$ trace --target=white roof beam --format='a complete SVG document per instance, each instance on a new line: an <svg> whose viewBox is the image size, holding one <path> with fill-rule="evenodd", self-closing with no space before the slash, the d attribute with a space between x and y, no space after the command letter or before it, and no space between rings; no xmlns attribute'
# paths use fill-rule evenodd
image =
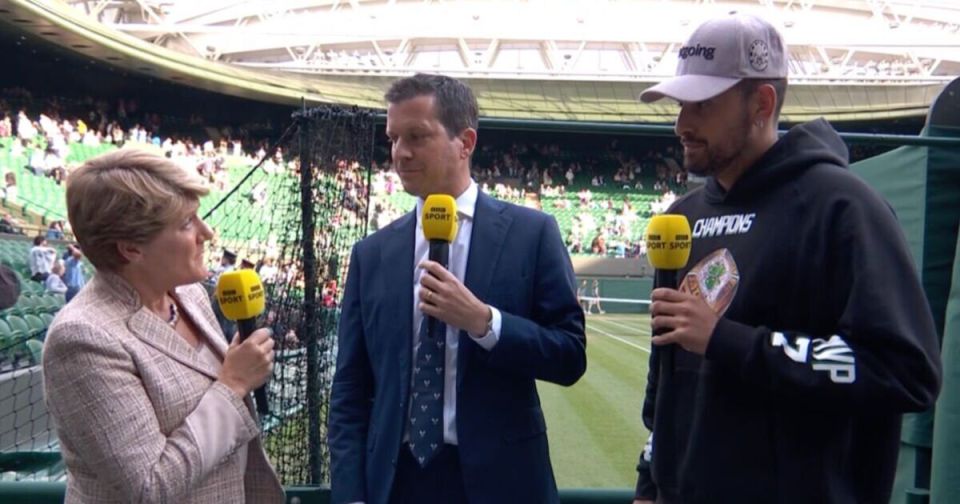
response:
<svg viewBox="0 0 960 504"><path fill-rule="evenodd" d="M400 42L391 59L391 66L396 67L406 65L408 61L411 44L409 39L404 38Z"/></svg>
<svg viewBox="0 0 960 504"><path fill-rule="evenodd" d="M152 6L148 5L142 0L135 0L136 4L140 7L145 19L151 19L157 22L163 22L163 16ZM178 31L176 35L186 42L187 45L192 48L195 53L201 57L206 58L210 56L209 52L204 48L199 47L188 36L183 33Z"/></svg>
<svg viewBox="0 0 960 504"><path fill-rule="evenodd" d="M575 78L592 74L605 79L614 73L643 78L672 73L678 46L701 21L727 10L758 13L780 23L791 50L791 69L801 78L834 78L870 59L898 74L903 67L911 73L933 74L942 63L960 62L960 28L960 1L930 0L735 0L718 3L712 0L638 0L627 2L549 2L545 0L517 0L510 2L439 2L408 0L99 0L72 2L79 11L100 9L102 19L126 12L125 18L104 24L145 40L165 41L169 47L205 57L287 69L310 65L313 71L362 72L372 68L405 71L413 64L435 63L437 58L423 60L421 50L441 51L441 67L433 71L505 72L515 75L534 75L548 71L548 78ZM519 50L521 60L539 59L544 62L521 69L499 57L502 39L511 41L511 57ZM601 61L610 66L611 49L622 58L606 71L600 68ZM903 60L911 49L913 62ZM442 16L442 22L435 22L434 14Z"/></svg>
<svg viewBox="0 0 960 504"><path fill-rule="evenodd" d="M656 32L638 28L646 35L639 40L636 32L609 32L592 36L580 36L548 30L539 32L529 31L506 37L507 31L483 30L464 31L455 26L439 26L423 31L411 31L398 28L378 27L362 28L350 25L348 20L343 20L348 23L328 23L298 26L287 23L267 23L249 24L239 35L235 26L217 26L186 24L150 24L140 23L120 24L106 23L116 29L138 37L158 36L165 33L186 34L216 38L243 40L248 43L266 45L304 38L338 40L366 40L371 39L386 40L403 38L412 33L423 39L485 39L502 38L521 41L541 41L546 40L627 43L635 42L656 43L670 43L681 42L686 38L673 32ZM831 46L879 46L906 47L910 46L931 47L957 47L960 42L960 35L950 35L937 30L917 30L894 33L888 30L878 30L873 33L852 29L840 31L829 29L819 33L815 31L790 31L786 41L792 46L816 45Z"/></svg>
<svg viewBox="0 0 960 504"><path fill-rule="evenodd" d="M250 2L234 0L204 0L206 1L184 2L175 3L174 8L170 13L164 16L165 22L172 23L218 23L244 17L237 15L238 7L242 7Z"/></svg>
<svg viewBox="0 0 960 504"><path fill-rule="evenodd" d="M636 44L628 43L624 43L622 49L622 53L628 69L633 72L637 72L641 71L638 61L634 56L634 51L633 47Z"/></svg>
<svg viewBox="0 0 960 504"><path fill-rule="evenodd" d="M552 70L556 69L559 62L554 59L552 52L553 52L551 47L549 47L550 41L541 41L537 46L537 50L544 65L547 70Z"/></svg>
<svg viewBox="0 0 960 504"><path fill-rule="evenodd" d="M388 67L393 66L390 60L384 53L380 46L376 40L371 40L371 44L381 66Z"/></svg>
<svg viewBox="0 0 960 504"><path fill-rule="evenodd" d="M583 53L587 45L587 41L581 40L579 45L574 55L571 60L570 68L576 68Z"/></svg>
<svg viewBox="0 0 960 504"><path fill-rule="evenodd" d="M456 46L462 62L463 62L464 68L469 68L473 65L471 63L470 50L466 42L463 38L458 38Z"/></svg>
<svg viewBox="0 0 960 504"><path fill-rule="evenodd" d="M943 61L942 59L937 59L930 65L929 70L929 74L927 75L934 75L936 71L939 67Z"/></svg>
<svg viewBox="0 0 960 504"><path fill-rule="evenodd" d="M500 44L500 39L492 39L489 44L484 54L484 66L487 68L492 68L494 65L499 54Z"/></svg>

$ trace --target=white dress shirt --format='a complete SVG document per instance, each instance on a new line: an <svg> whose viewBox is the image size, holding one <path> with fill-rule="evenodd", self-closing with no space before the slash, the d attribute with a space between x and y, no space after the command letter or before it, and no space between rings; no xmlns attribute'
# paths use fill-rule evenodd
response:
<svg viewBox="0 0 960 504"><path fill-rule="evenodd" d="M479 190L477 185L472 179L469 187L456 198L458 218L458 230L454 241L450 243L448 269L460 282L464 281L470 246L473 222ZM457 361L459 341L459 332L463 329L448 325L446 329L444 400L443 412L444 432L444 443L458 445L456 426L456 403ZM424 199L418 198L416 214L417 223L415 240L413 302L413 328L412 362L416 362L417 350L419 346L419 333L422 316L419 305L420 278L425 271L417 266L422 262L429 259L429 241L424 238L422 227L422 210ZM487 351L493 348L499 340L501 325L501 313L491 305L492 319L492 331L484 335L470 335L477 344ZM408 440L408 436L405 432L404 441Z"/></svg>

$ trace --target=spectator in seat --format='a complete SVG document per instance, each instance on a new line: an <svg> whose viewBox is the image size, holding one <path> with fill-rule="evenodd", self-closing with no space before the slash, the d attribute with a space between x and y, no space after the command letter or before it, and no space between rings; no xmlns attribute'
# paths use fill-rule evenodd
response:
<svg viewBox="0 0 960 504"><path fill-rule="evenodd" d="M49 240L60 240L64 239L63 226L62 221L56 220L51 222L46 232L46 238Z"/></svg>
<svg viewBox="0 0 960 504"><path fill-rule="evenodd" d="M82 261L82 252L79 246L73 244L69 244L63 258L64 267L63 280L67 287L65 299L68 303L80 290L86 283L84 268Z"/></svg>
<svg viewBox="0 0 960 504"><path fill-rule="evenodd" d="M66 172L63 159L53 147L48 147L45 154L43 164L43 174L54 179L59 186L66 175Z"/></svg>
<svg viewBox="0 0 960 504"><path fill-rule="evenodd" d="M602 232L598 232L595 236L591 243L591 253L599 255L606 255L607 251L606 240Z"/></svg>
<svg viewBox="0 0 960 504"><path fill-rule="evenodd" d="M27 168L34 174L40 176L46 176L47 170L44 151L38 149L34 149L29 157Z"/></svg>
<svg viewBox="0 0 960 504"><path fill-rule="evenodd" d="M57 256L57 251L48 245L45 236L36 236L33 241L34 245L29 252L29 265L31 273L31 279L38 282L43 282L50 273Z"/></svg>
<svg viewBox="0 0 960 504"><path fill-rule="evenodd" d="M9 138L13 136L12 127L12 123L9 115L4 114L3 118L0 122L0 138Z"/></svg>
<svg viewBox="0 0 960 504"><path fill-rule="evenodd" d="M279 270L275 264L275 258L268 256L263 259L263 260L258 272L263 283L266 284L274 283L276 279Z"/></svg>
<svg viewBox="0 0 960 504"><path fill-rule="evenodd" d="M55 261L50 273L44 281L45 291L49 293L64 294L67 292L68 288L64 282L62 276L64 273L64 267L61 261Z"/></svg>
<svg viewBox="0 0 960 504"><path fill-rule="evenodd" d="M8 202L17 202L17 197L18 193L17 186L16 177L14 173L9 171L4 174L4 188L3 197Z"/></svg>
<svg viewBox="0 0 960 504"><path fill-rule="evenodd" d="M23 235L22 224L17 220L7 211L0 220L0 233Z"/></svg>

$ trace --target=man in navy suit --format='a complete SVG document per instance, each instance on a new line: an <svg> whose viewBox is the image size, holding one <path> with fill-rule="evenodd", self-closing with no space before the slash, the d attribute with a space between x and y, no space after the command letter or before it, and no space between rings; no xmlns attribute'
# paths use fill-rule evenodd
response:
<svg viewBox="0 0 960 504"><path fill-rule="evenodd" d="M339 348L329 414L332 503L439 503L557 503L558 497L548 451L545 422L534 380L539 379L570 386L586 372L584 318L575 293L575 278L555 220L544 213L498 201L480 192L470 175L470 158L477 144L478 104L470 88L450 77L420 74L394 82L387 94L387 134L391 140L394 166L406 191L418 197L417 208L353 247L340 319ZM423 201L430 194L447 194L456 198L460 228L450 248L448 268L430 260L420 221ZM425 314L441 321L440 330L428 331L423 323Z"/></svg>

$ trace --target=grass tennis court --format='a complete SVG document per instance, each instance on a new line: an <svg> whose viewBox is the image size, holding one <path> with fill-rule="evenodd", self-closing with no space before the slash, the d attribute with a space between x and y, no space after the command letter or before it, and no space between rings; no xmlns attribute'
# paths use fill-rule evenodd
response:
<svg viewBox="0 0 960 504"><path fill-rule="evenodd" d="M646 378L650 345L649 315L629 314L587 315L587 372L574 387L566 388L538 381L548 432L552 460L559 488L632 488L635 483L635 466L640 449L647 436L647 430L643 427L640 414Z"/></svg>
<svg viewBox="0 0 960 504"><path fill-rule="evenodd" d="M635 467L639 451L647 436L640 414L646 378L650 345L649 315L613 314L587 315L587 372L576 385L568 388L538 381L540 395L548 429L551 457L559 488L632 488L635 484ZM302 435L305 429L299 420L286 431L267 436L267 444L283 443L300 444L302 440L282 440L283 435Z"/></svg>

